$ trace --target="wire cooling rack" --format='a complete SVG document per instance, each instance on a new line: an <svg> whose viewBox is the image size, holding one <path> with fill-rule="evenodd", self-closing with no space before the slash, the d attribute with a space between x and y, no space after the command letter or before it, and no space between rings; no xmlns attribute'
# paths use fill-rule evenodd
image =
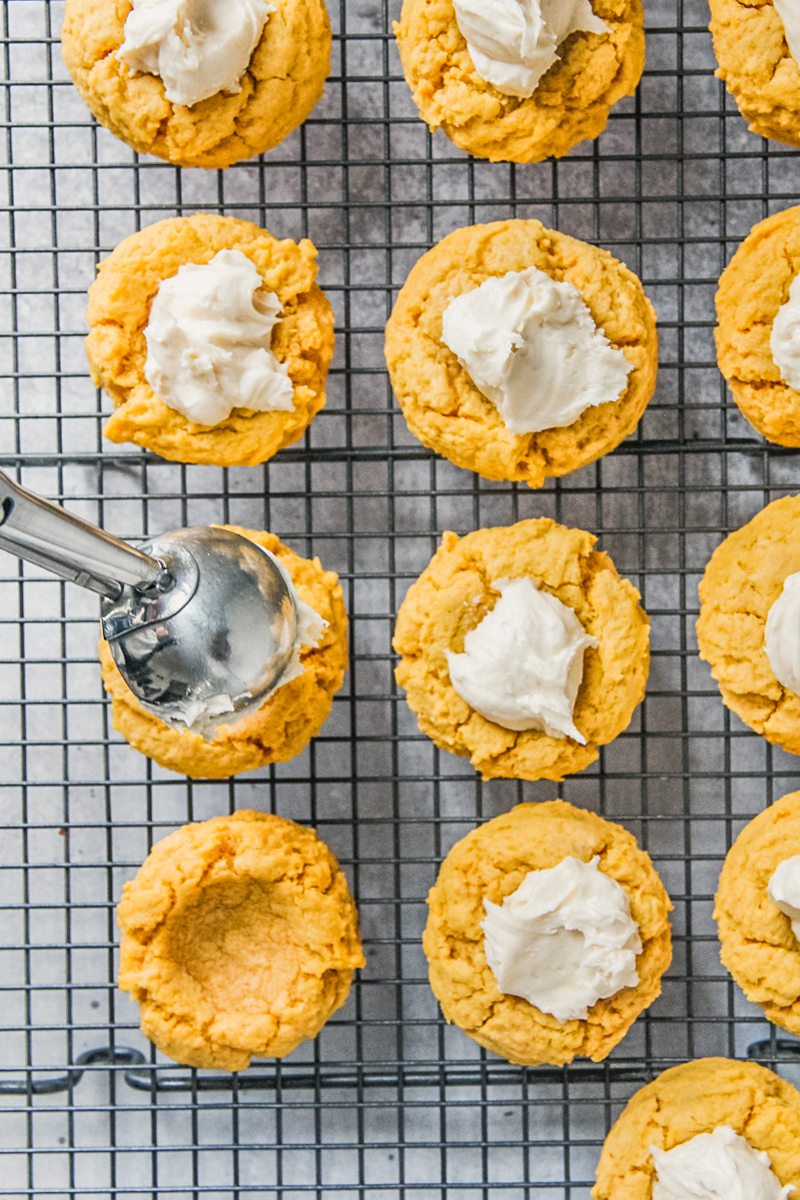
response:
<svg viewBox="0 0 800 1200"><path fill-rule="evenodd" d="M289 1197L588 1198L601 1141L624 1100L651 1075L678 1060L713 1053L755 1057L791 1075L798 1043L775 1036L720 968L710 908L721 859L743 821L798 783L797 765L727 716L695 648L696 582L715 543L773 498L796 487L798 455L765 447L726 400L712 349L713 293L721 268L754 221L797 200L798 154L751 136L715 78L705 3L647 0L648 67L636 99L618 106L603 137L561 161L522 167L472 162L419 122L402 78L391 33L397 0L333 0L334 63L325 98L305 127L269 157L218 173L183 171L137 156L92 123L59 58L60 2L1 1L0 250L0 463L18 468L22 481L132 539L183 524L225 520L271 530L341 573L350 604L352 668L321 736L295 762L225 783L192 783L149 764L111 732L95 657L95 599L3 557L0 563L0 994L0 1195L18 1197ZM391 397L381 358L383 322L412 262L440 236L466 222L527 215L613 250L641 275L661 317L660 388L636 435L610 457L538 492L483 482L424 451L409 435ZM631 729L603 752L599 765L562 786L480 782L465 762L438 752L419 733L393 683L390 638L397 605L446 528L460 531L542 514L592 529L641 591L653 622L654 657L647 700ZM420 946L425 894L448 847L476 824L520 801L556 794L626 823L649 849L675 901L675 958L661 997L605 1064L525 1071L485 1055L438 1017ZM310 235L320 249L321 279L336 309L338 343L327 406L303 442L262 469L180 467L102 442L102 400L89 385L83 352L85 292L99 260L126 234L159 218L201 209L249 218L284 236ZM158 1058L139 1033L134 1005L115 989L115 901L153 843L179 824L248 805L313 823L342 859L358 898L369 961L348 1002L316 1041L281 1063L260 1063L237 1078L190 1071Z"/></svg>

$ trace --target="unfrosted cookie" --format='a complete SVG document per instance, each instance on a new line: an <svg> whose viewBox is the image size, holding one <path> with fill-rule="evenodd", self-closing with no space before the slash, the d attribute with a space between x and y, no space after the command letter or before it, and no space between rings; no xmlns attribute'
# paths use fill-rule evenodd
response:
<svg viewBox="0 0 800 1200"><path fill-rule="evenodd" d="M800 393L784 380L772 354L771 339L773 324L780 309L786 303L791 285L800 270L800 205L777 213L756 225L744 241L721 276L716 299L718 321L716 335L719 366L743 415L769 441L789 447L800 447Z"/></svg>
<svg viewBox="0 0 800 1200"><path fill-rule="evenodd" d="M720 877L714 913L718 925L722 960L749 1000L762 1005L767 1018L793 1033L800 1034L800 948L789 919L769 896L767 887L778 864L800 853L800 791L787 795L756 816L740 833L727 855Z"/></svg>
<svg viewBox="0 0 800 1200"><path fill-rule="evenodd" d="M543 518L523 521L508 527L482 529L460 538L453 532L445 533L440 547L417 581L411 585L398 613L393 646L401 658L395 674L422 729L440 748L468 758L484 778L502 777L559 780L597 760L600 746L610 742L627 727L644 695L649 666L649 620L639 603L640 596L631 583L620 577L608 555L595 550L595 536ZM573 610L587 632L598 640L597 648L587 650L583 662L583 678L574 708L574 723L586 739L586 745L532 729L518 732L496 725L469 706L452 686L446 651L462 652L465 637L498 602L497 580L528 578Z"/></svg>
<svg viewBox="0 0 800 1200"><path fill-rule="evenodd" d="M717 73L735 99L752 132L790 144L800 145L800 69L789 49L782 20L772 0L710 0L712 18L710 26L719 67Z"/></svg>
<svg viewBox="0 0 800 1200"><path fill-rule="evenodd" d="M231 526L231 530L273 553L289 574L298 596L327 622L316 647L303 647L300 654L303 674L279 687L256 712L218 728L210 742L191 730L174 728L143 707L125 684L104 640L100 642L99 651L104 685L111 697L113 727L136 749L166 767L194 778L225 778L275 762L285 762L299 754L328 718L334 695L342 684L347 664L347 620L341 588L335 573L325 571L318 559L303 559L278 541L274 535Z"/></svg>
<svg viewBox="0 0 800 1200"><path fill-rule="evenodd" d="M655 389L658 361L658 344L655 313L636 275L606 251L545 227L537 220L508 220L467 227L448 235L416 263L399 295L386 329L386 357L393 388L410 429L421 442L459 466L495 480L522 481L537 489L550 477L564 475L610 452L635 429ZM479 287L487 279L535 266L557 281L570 283L579 291L596 325L632 365L626 389L618 400L586 409L570 426L522 434L511 432L494 403L483 395L441 337L444 308L455 297Z"/></svg>
<svg viewBox="0 0 800 1200"><path fill-rule="evenodd" d="M113 442L131 442L173 461L224 466L260 464L299 438L325 403L326 378L334 347L333 315L329 302L317 284L317 251L310 241L279 240L253 223L207 214L161 221L125 239L100 266L98 276L90 289L87 316L90 329L86 349L93 381L109 393L116 407L105 427L105 435ZM272 353L286 367L294 388L294 408L289 411L256 411L236 408L216 426L201 425L162 402L144 376L147 351L145 333L158 287L187 264L207 264L222 250L237 250L254 264L267 290L277 295L284 311L272 335Z"/></svg>
<svg viewBox="0 0 800 1200"><path fill-rule="evenodd" d="M247 1068L252 1057L282 1058L307 1038L313 1038L347 998L355 969L364 966L356 910L345 878L332 852L311 830L276 816L246 810L180 828L155 846L133 880L125 885L117 913L122 936L118 985L140 1004L142 1032L165 1054L179 1062L201 1068L236 1071Z"/></svg>
<svg viewBox="0 0 800 1200"><path fill-rule="evenodd" d="M744 526L727 537L715 550L707 566L699 588L701 607L697 628L700 657L709 663L726 705L761 736L795 754L800 754L800 696L784 687L775 676L764 648L766 620L772 606L781 594L787 577L800 571L800 495L775 500Z"/></svg>
<svg viewBox="0 0 800 1200"><path fill-rule="evenodd" d="M780 1184L800 1186L800 1094L791 1084L755 1062L740 1062L722 1058L706 1058L668 1069L632 1096L604 1143L592 1195L595 1200L651 1200L655 1175L651 1148L670 1150L700 1134L712 1132L720 1126L727 1126L746 1139L754 1150L766 1153Z"/></svg>
<svg viewBox="0 0 800 1200"><path fill-rule="evenodd" d="M404 0L400 23L395 27L405 76L421 115L432 131L442 128L456 145L474 155L494 161L535 162L550 156L562 157L580 141L597 137L606 125L611 108L623 97L635 93L646 60L641 0L592 0L593 12L610 26L608 34L574 33L561 48L561 59L544 75L533 95L525 99L506 94L479 76L458 26L452 0Z"/></svg>
<svg viewBox="0 0 800 1200"><path fill-rule="evenodd" d="M323 0L270 0L271 13L236 94L217 93L189 107L169 101L162 78L152 74L133 74L117 54L124 41L124 26L132 6L129 0L67 0L62 35L62 53L76 87L98 121L138 152L151 154L184 167L220 168L271 150L305 119L321 97L329 69L331 34L329 19Z"/></svg>
<svg viewBox="0 0 800 1200"><path fill-rule="evenodd" d="M528 1065L569 1063L578 1055L601 1061L620 1041L641 1012L661 993L661 977L671 962L670 900L647 854L638 847L633 836L617 824L558 800L546 803L522 804L472 831L449 851L428 898L429 915L423 941L431 986L449 1023L455 1023L484 1048L513 1062ZM628 896L632 917L639 927L642 949L636 961L640 984L622 990L590 1008L587 1020L560 1021L518 996L503 994L486 959L481 925L485 917L484 900L497 904L516 890L528 872L554 867L569 855L588 863L597 856L600 870L618 882Z"/></svg>

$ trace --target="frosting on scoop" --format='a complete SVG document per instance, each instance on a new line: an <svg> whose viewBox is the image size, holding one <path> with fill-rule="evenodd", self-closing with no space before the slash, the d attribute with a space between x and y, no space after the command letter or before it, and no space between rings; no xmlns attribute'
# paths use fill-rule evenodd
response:
<svg viewBox="0 0 800 1200"><path fill-rule="evenodd" d="M304 669L300 658L302 647L316 647L328 623L312 608L302 600L295 589L288 571L270 551L262 548L262 552L268 556L278 567L285 580L294 604L297 618L297 628L294 646L289 662L274 687L262 700L262 705L282 687L303 674ZM210 740L214 735L215 718L235 711L232 696L217 693L192 702L174 705L169 712L170 722L176 722ZM247 672L243 664L236 672L244 678ZM161 716L163 710L155 710Z"/></svg>
<svg viewBox="0 0 800 1200"><path fill-rule="evenodd" d="M587 863L569 855L553 868L530 871L516 890L504 899L501 907L485 900L486 917L483 923L486 959L502 992L521 997L561 1022L586 1018L592 1005L640 982L635 961L642 948L638 928L631 915L628 896L623 887L599 869L597 856Z"/></svg>
<svg viewBox="0 0 800 1200"><path fill-rule="evenodd" d="M578 289L568 282L558 282L536 267L487 279L482 285L451 300L443 313L442 341L455 355L481 393L495 405L510 431L522 434L569 426L588 408L621 399L633 366L596 325Z"/></svg>
<svg viewBox="0 0 800 1200"><path fill-rule="evenodd" d="M582 678L584 650L598 645L596 638L588 634L573 611L554 596L537 588L532 579L500 580L491 586L501 594L493 609L465 636L463 653L447 652L451 683L460 697L487 719L510 730L541 730L555 738L570 737L584 745L585 739L573 722L573 710Z"/></svg>
<svg viewBox="0 0 800 1200"><path fill-rule="evenodd" d="M271 350L272 335L283 309L277 296L266 289L254 264L238 250L222 250L206 265L187 264L161 283L152 305L145 333L147 348L145 375L157 397L190 420L213 427L227 418L235 407L256 411L291 411L294 407L294 388L285 365L279 362Z"/></svg>
<svg viewBox="0 0 800 1200"><path fill-rule="evenodd" d="M157 75L163 80L166 97L174 104L190 106L219 93L235 94L241 91L241 82L270 15L276 9L266 0L135 0L124 25L124 41L117 54L133 72Z"/></svg>
<svg viewBox="0 0 800 1200"><path fill-rule="evenodd" d="M800 694L800 572L787 577L780 595L770 608L765 625L764 648L774 675L783 686L793 692Z"/></svg>
<svg viewBox="0 0 800 1200"><path fill-rule="evenodd" d="M782 1186L773 1171L768 1155L753 1148L747 1140L728 1126L721 1125L711 1133L699 1134L668 1151L652 1147L651 1152L656 1171L652 1194L653 1200L783 1200L795 1191L792 1185Z"/></svg>
<svg viewBox="0 0 800 1200"><path fill-rule="evenodd" d="M454 0L456 19L478 75L506 94L522 98L533 95L542 77L559 58L559 47L573 32L608 33L610 27L595 15L588 0Z"/></svg>

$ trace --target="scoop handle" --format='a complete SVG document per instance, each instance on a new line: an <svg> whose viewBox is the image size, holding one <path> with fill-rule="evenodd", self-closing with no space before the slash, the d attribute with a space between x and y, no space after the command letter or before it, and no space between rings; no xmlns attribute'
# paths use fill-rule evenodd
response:
<svg viewBox="0 0 800 1200"><path fill-rule="evenodd" d="M157 583L164 574L164 567L158 560L114 537L87 521L21 487L0 470L0 548L24 560L40 566L58 576L112 599L118 598L124 585L145 589Z"/></svg>

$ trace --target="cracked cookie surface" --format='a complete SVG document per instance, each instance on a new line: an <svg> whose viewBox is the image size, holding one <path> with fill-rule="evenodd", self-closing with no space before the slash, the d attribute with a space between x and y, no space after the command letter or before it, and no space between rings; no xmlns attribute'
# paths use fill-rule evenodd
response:
<svg viewBox="0 0 800 1200"><path fill-rule="evenodd" d="M788 496L771 503L744 526L727 537L713 553L699 586L701 608L697 628L700 657L709 664L726 706L763 737L793 754L800 754L800 697L782 686L775 676L764 648L765 625L770 608L782 591L786 577L800 571L800 496Z"/></svg>
<svg viewBox="0 0 800 1200"><path fill-rule="evenodd" d="M649 858L624 828L557 799L551 802L522 804L472 831L449 851L428 898L429 916L422 943L429 963L429 981L448 1022L455 1023L480 1045L511 1062L525 1065L564 1064L581 1055L600 1062L621 1039L641 1012L661 993L661 977L671 961L670 900ZM562 1023L523 999L502 993L486 960L481 924L485 916L484 898L496 904L517 889L529 871L552 868L570 854L586 862L598 855L600 869L625 889L644 946L636 961L641 983L635 988L626 988L591 1007L587 1021L573 1020Z"/></svg>
<svg viewBox="0 0 800 1200"><path fill-rule="evenodd" d="M714 912L721 944L721 959L749 1000L762 1005L767 1018L794 1034L800 1034L800 945L794 935L790 920L769 897L767 889L772 875L780 863L800 853L800 792L793 792L771 805L745 826L727 854L720 877Z"/></svg>
<svg viewBox="0 0 800 1200"><path fill-rule="evenodd" d="M610 26L609 34L574 33L560 49L561 59L545 74L530 99L508 96L478 75L459 29L452 0L404 0L400 22L395 28L404 73L421 116L433 132L441 127L457 146L473 155L493 161L536 162L550 156L562 157L581 140L596 138L605 128L611 108L623 97L634 94L646 60L641 0L592 0L593 12Z"/></svg>
<svg viewBox="0 0 800 1200"><path fill-rule="evenodd" d="M416 263L401 290L386 329L386 359L394 391L412 433L425 445L459 466L494 480L522 481L534 489L542 486L548 477L565 475L615 449L636 427L655 389L658 364L656 316L637 276L606 251L545 227L537 220L510 220L461 228L443 239ZM451 298L475 289L488 278L535 266L557 281L572 283L580 292L596 324L633 365L625 392L617 401L589 408L571 425L530 434L515 434L507 427L495 405L481 393L442 338L442 315Z"/></svg>
<svg viewBox="0 0 800 1200"><path fill-rule="evenodd" d="M279 688L256 712L217 729L211 742L187 729L174 729L142 706L124 682L104 640L100 641L99 652L104 685L111 698L113 726L133 747L167 768L194 778L224 778L295 757L319 731L330 712L334 694L340 689L347 666L347 619L342 592L335 573L325 571L318 559L303 559L281 543L276 536L233 526L226 527L272 552L288 572L299 596L327 622L316 647L303 647L300 658L304 673Z"/></svg>
<svg viewBox="0 0 800 1200"><path fill-rule="evenodd" d="M153 155L185 167L221 168L269 151L304 121L321 97L329 69L331 42L330 24L324 0L271 0L272 11L236 95L219 93L191 107L173 104L166 96L163 81L155 75L132 74L116 54L124 40L124 25L132 7L130 0L67 0L62 33L62 54L77 89L97 120L136 151Z"/></svg>
<svg viewBox="0 0 800 1200"><path fill-rule="evenodd" d="M702 1133L710 1133L720 1125L730 1126L755 1149L766 1153L781 1184L800 1186L800 1094L791 1084L757 1063L707 1057L671 1068L634 1094L612 1128L603 1146L592 1195L595 1200L651 1200L655 1173L650 1148L669 1150Z"/></svg>
<svg viewBox="0 0 800 1200"><path fill-rule="evenodd" d="M736 252L720 279L716 300L717 316L716 341L719 366L743 415L769 441L789 447L800 447L800 394L782 379L780 370L773 360L770 343L772 326L779 309L787 301L791 283L800 270L800 205L773 215L755 226Z"/></svg>
<svg viewBox="0 0 800 1200"><path fill-rule="evenodd" d="M87 316L90 332L85 345L93 382L107 392L116 406L104 429L105 436L116 443L131 442L172 461L223 466L260 464L300 437L325 404L327 375L334 348L334 322L330 304L317 284L317 251L310 241L279 240L253 223L207 214L196 214L190 217L166 219L126 238L101 265L89 292ZM294 410L262 412L236 408L217 426L200 425L164 403L154 392L144 375L147 352L145 333L152 304L161 283L188 263L205 264L223 249L238 250L253 262L265 284L280 300L284 312L272 335L271 348L278 360L286 366L294 387Z"/></svg>
<svg viewBox="0 0 800 1200"><path fill-rule="evenodd" d="M231 1071L246 1069L252 1057L283 1058L304 1040L315 1037L348 996L354 970L364 965L356 911L346 880L332 852L311 830L276 816L246 810L183 827L155 845L133 881L126 884L118 908L121 943L119 986L140 1004L142 1032L167 1056L190 1066Z"/></svg>
<svg viewBox="0 0 800 1200"><path fill-rule="evenodd" d="M788 47L783 24L772 0L710 0L712 20L710 25L718 64L717 75L724 81L753 133L794 145L800 145L800 70Z"/></svg>
<svg viewBox="0 0 800 1200"><path fill-rule="evenodd" d="M401 658L395 673L422 730L441 748L468 758L484 778L502 777L559 780L597 760L600 746L610 742L627 727L645 691L649 665L649 619L639 603L639 594L630 582L620 577L608 555L595 550L595 536L542 518L522 521L512 526L478 530L461 538L453 532L444 533L442 544L418 580L411 585L398 613L393 646ZM598 647L585 651L583 677L573 713L575 724L586 739L586 745L535 730L516 732L493 723L471 708L452 688L445 651L462 652L465 635L479 623L500 597L492 583L526 576L573 610L588 633L598 638Z"/></svg>

